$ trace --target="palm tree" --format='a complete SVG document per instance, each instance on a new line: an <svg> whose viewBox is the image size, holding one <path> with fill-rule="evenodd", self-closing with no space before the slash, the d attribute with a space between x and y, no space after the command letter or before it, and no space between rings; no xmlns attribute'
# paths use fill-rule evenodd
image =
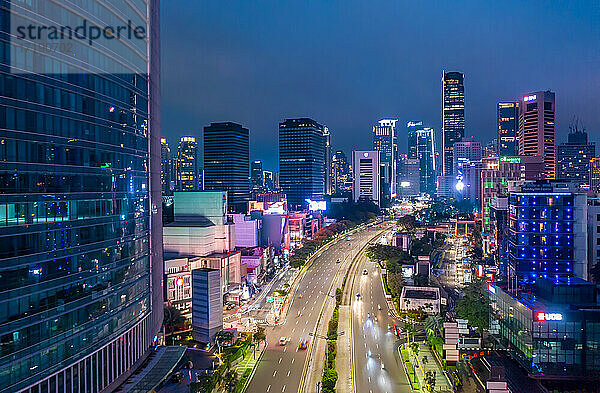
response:
<svg viewBox="0 0 600 393"><path fill-rule="evenodd" d="M181 311L175 307L171 306L164 307L164 319L163 323L167 332L167 334L172 336L177 326L181 325L185 322L185 318L181 315ZM174 338L171 337L172 343Z"/></svg>
<svg viewBox="0 0 600 393"><path fill-rule="evenodd" d="M425 329L428 333L432 334L436 334L438 331L441 335L444 319L438 314L435 315L432 315L428 316L425 320Z"/></svg>

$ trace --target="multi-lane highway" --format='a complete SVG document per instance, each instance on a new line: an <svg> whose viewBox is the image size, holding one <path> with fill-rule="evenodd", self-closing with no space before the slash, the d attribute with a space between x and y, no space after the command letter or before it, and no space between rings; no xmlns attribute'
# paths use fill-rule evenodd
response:
<svg viewBox="0 0 600 393"><path fill-rule="evenodd" d="M299 282L286 318L280 325L266 329L268 345L247 390L250 393L266 392L270 393L298 392L304 369L307 354L307 350L298 350L298 346L301 341L313 339L309 334L313 332L325 301L334 301L325 295L329 291L332 281L339 270L347 268L352 259L380 228L374 227L364 229L351 235L349 241L346 236L333 244L318 257L314 261ZM279 337L287 337L287 345L279 345ZM335 263L339 258L342 263Z"/></svg>
<svg viewBox="0 0 600 393"><path fill-rule="evenodd" d="M377 264L369 262L366 257L362 256L354 278L352 308L353 361L355 377L355 392L376 393L410 392L411 388L405 374L397 349L402 342L394 333L394 322L398 323L392 316L387 305L381 281L380 270ZM355 295L360 293L360 299Z"/></svg>

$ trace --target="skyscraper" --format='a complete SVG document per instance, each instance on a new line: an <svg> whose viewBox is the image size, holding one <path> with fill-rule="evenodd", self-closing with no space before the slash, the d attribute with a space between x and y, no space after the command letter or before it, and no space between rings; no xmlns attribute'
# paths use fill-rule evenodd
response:
<svg viewBox="0 0 600 393"><path fill-rule="evenodd" d="M352 190L352 174L350 168L350 164L344 152L338 149L333 156L332 161L332 172L334 192L338 194L344 193Z"/></svg>
<svg viewBox="0 0 600 393"><path fill-rule="evenodd" d="M571 131L568 136L568 142L559 144L556 150L557 179L574 182L580 185L590 185L590 162L595 156L595 142L588 142L588 136L585 130L579 130L575 124L571 127Z"/></svg>
<svg viewBox="0 0 600 393"><path fill-rule="evenodd" d="M456 199L469 200L473 202L481 200L481 172L483 168L482 159L482 147L480 142L475 141L473 137L464 138L459 142L455 143L453 149L453 171L456 181L454 187L456 191Z"/></svg>
<svg viewBox="0 0 600 393"><path fill-rule="evenodd" d="M120 2L112 7L99 7L99 2L8 2L1 8L4 50L0 55L3 104L0 110L0 193L2 197L0 243L0 392L43 392L48 393L113 391L118 379L130 371L133 365L148 355L162 324L163 314L162 266L160 100L158 1ZM144 29L144 38L133 37L93 42L72 40L69 52L34 50L20 45L40 45L38 40L8 40L8 34L22 26L46 27L50 24L77 26L92 19L99 26L126 27L128 18L135 28ZM66 44L57 38L57 46Z"/></svg>
<svg viewBox="0 0 600 393"><path fill-rule="evenodd" d="M397 190L398 196L401 198L417 196L420 194L420 160L410 158L405 154L400 154L398 160L399 182Z"/></svg>
<svg viewBox="0 0 600 393"><path fill-rule="evenodd" d="M228 122L212 123L204 128L204 190L209 191L227 191L230 210L237 212L247 212L248 204L250 197L249 166L249 130L236 123Z"/></svg>
<svg viewBox="0 0 600 393"><path fill-rule="evenodd" d="M361 199L370 200L379 206L380 204L380 183L379 170L380 164L379 159L380 153L377 151L353 151L352 158L354 175L353 192L353 199L355 202Z"/></svg>
<svg viewBox="0 0 600 393"><path fill-rule="evenodd" d="M197 141L195 137L185 136L180 138L177 155L176 172L177 177L176 182L176 189L180 191L198 191L202 190L202 184L201 173L199 165Z"/></svg>
<svg viewBox="0 0 600 393"><path fill-rule="evenodd" d="M275 190L275 185L273 173L272 171L268 171L264 170L263 173L264 185L265 189L267 192L271 192Z"/></svg>
<svg viewBox="0 0 600 393"><path fill-rule="evenodd" d="M408 135L408 158L419 160L420 170L420 191L432 195L436 193L436 175L434 131L431 127L424 127L421 121L416 122L412 121L407 123Z"/></svg>
<svg viewBox="0 0 600 393"><path fill-rule="evenodd" d="M547 179L555 179L555 93L548 91L543 92L536 92L525 95L519 105L519 114L518 147L519 155L536 155L544 158L545 168L544 172Z"/></svg>
<svg viewBox="0 0 600 393"><path fill-rule="evenodd" d="M165 138L161 138L161 186L163 194L169 194L171 191L171 174L172 172L171 167L172 163L171 158L171 152L168 144Z"/></svg>
<svg viewBox="0 0 600 393"><path fill-rule="evenodd" d="M331 136L328 127L324 126L325 147L324 168L325 166L324 193L327 195L331 195L333 192L332 167L332 159L331 140Z"/></svg>
<svg viewBox="0 0 600 393"><path fill-rule="evenodd" d="M325 161L326 139L323 126L310 118L299 118L295 119L287 119L279 124L279 185L286 194L288 199L288 207L295 209L299 208L304 204L306 199L317 200L323 198L325 173Z"/></svg>
<svg viewBox="0 0 600 393"><path fill-rule="evenodd" d="M444 72L442 78L442 120L443 154L443 175L453 175L453 149L454 143L458 142L465 136L465 107L464 84L464 74L457 72Z"/></svg>
<svg viewBox="0 0 600 393"><path fill-rule="evenodd" d="M258 160L254 160L250 165L250 175L251 181L252 191L259 191L263 190L264 186L264 181L262 161Z"/></svg>
<svg viewBox="0 0 600 393"><path fill-rule="evenodd" d="M497 105L497 122L498 132L497 136L498 144L498 155L501 157L510 157L518 155L518 139L517 141L519 101L513 102L499 102Z"/></svg>
<svg viewBox="0 0 600 393"><path fill-rule="evenodd" d="M373 150L380 152L380 163L385 166L385 181L381 186L385 191L384 199L391 200L397 191L398 175L397 169L398 153L397 134L396 127L397 119L384 119L377 122L379 123L373 126Z"/></svg>

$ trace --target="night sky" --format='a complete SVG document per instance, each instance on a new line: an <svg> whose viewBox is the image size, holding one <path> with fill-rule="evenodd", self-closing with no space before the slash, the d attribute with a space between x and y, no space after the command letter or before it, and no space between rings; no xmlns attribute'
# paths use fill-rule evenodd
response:
<svg viewBox="0 0 600 393"><path fill-rule="evenodd" d="M475 136L485 144L496 136L496 101L515 99L528 92L551 89L557 95L557 141L565 141L571 119L576 115L585 126L593 141L600 142L600 1L448 1L341 1L163 0L161 6L162 28L162 129L173 150L180 135L192 135L201 139L203 126L215 121L235 121L251 130L251 159L263 159L266 169L277 169L277 123L285 118L307 116L328 126L332 134L333 150L371 149L371 126L382 117L399 118L401 126L399 140L401 153L406 151L405 122L420 119L436 129L436 138L441 142L441 74L443 69L465 73L466 136Z"/></svg>

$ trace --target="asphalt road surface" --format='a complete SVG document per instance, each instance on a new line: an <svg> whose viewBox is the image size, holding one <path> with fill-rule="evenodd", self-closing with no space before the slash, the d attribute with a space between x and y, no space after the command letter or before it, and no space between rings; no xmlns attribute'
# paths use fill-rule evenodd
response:
<svg viewBox="0 0 600 393"><path fill-rule="evenodd" d="M366 257L362 256L359 267L356 271L353 287L352 314L353 345L355 380L355 392L375 393L412 392L398 354L398 348L404 341L397 338L394 332L394 322L398 323L390 314L381 282L380 271L377 263L370 263ZM360 293L360 300L355 296ZM365 269L368 274L363 274Z"/></svg>
<svg viewBox="0 0 600 393"><path fill-rule="evenodd" d="M255 393L261 392L274 393L298 392L307 354L307 350L298 350L298 346L301 341L314 339L308 334L314 331L320 313L325 301L335 301L326 295L338 270L347 267L350 259L382 228L377 226L367 228L350 235L350 241L345 237L341 238L315 259L313 263L300 282L292 303L287 314L287 319L281 325L266 329L268 345L246 392ZM286 345L282 346L278 343L280 337L285 337L289 340ZM337 258L341 259L342 263L336 263Z"/></svg>

